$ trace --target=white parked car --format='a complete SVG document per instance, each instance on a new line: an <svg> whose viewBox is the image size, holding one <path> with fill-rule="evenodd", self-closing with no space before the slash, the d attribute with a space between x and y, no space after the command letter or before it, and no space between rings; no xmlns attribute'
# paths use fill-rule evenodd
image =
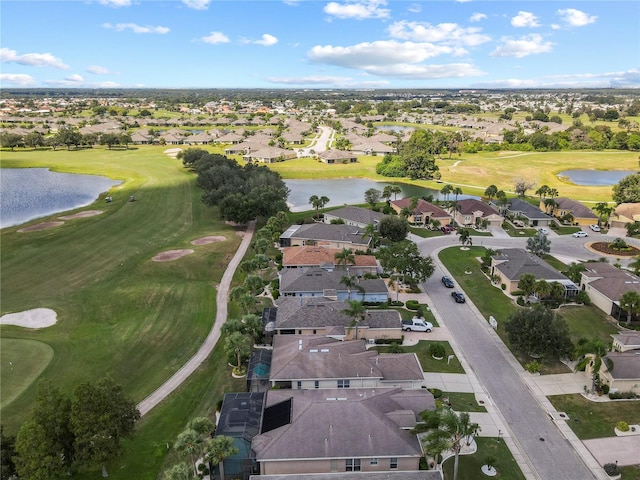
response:
<svg viewBox="0 0 640 480"><path fill-rule="evenodd" d="M578 231L574 233L573 232L572 236L577 238L588 237L588 236L587 232L583 231Z"/></svg>
<svg viewBox="0 0 640 480"><path fill-rule="evenodd" d="M600 232L600 228L597 224L593 224L591 225L590 226L591 230L595 232Z"/></svg>
<svg viewBox="0 0 640 480"><path fill-rule="evenodd" d="M538 230L540 233L545 235L549 234L549 230L548 229L543 227Z"/></svg>

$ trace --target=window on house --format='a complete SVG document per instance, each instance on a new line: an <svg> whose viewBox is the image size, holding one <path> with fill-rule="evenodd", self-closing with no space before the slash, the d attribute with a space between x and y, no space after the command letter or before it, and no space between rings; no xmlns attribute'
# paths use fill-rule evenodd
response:
<svg viewBox="0 0 640 480"><path fill-rule="evenodd" d="M361 471L361 460L359 459L346 459L345 462L346 471Z"/></svg>
<svg viewBox="0 0 640 480"><path fill-rule="evenodd" d="M337 388L350 388L350 380L338 380L337 383Z"/></svg>
<svg viewBox="0 0 640 480"><path fill-rule="evenodd" d="M370 465L375 466L377 466L379 462L378 463L378 458L371 458L370 461Z"/></svg>
<svg viewBox="0 0 640 480"><path fill-rule="evenodd" d="M302 383L301 381L297 381L297 389L302 389Z"/></svg>
<svg viewBox="0 0 640 480"><path fill-rule="evenodd" d="M332 459L330 462L330 469L332 472L336 472L338 469L338 462L336 459Z"/></svg>
<svg viewBox="0 0 640 480"><path fill-rule="evenodd" d="M390 469L397 469L398 467L398 458L396 457L391 457L390 460Z"/></svg>
<svg viewBox="0 0 640 480"><path fill-rule="evenodd" d="M314 382L314 388L318 389L319 387L319 381L317 380L315 381Z"/></svg>
<svg viewBox="0 0 640 480"><path fill-rule="evenodd" d="M422 216L420 215L415 215L414 218L414 222L417 223L422 222Z"/></svg>

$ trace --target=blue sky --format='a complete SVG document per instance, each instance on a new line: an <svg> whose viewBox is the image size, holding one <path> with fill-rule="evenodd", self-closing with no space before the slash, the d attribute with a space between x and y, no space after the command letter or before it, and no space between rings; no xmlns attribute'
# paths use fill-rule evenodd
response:
<svg viewBox="0 0 640 480"><path fill-rule="evenodd" d="M640 87L640 1L485 1L347 0L331 1L301 0L85 0L1 0L0 87L291 88L517 88Z"/></svg>

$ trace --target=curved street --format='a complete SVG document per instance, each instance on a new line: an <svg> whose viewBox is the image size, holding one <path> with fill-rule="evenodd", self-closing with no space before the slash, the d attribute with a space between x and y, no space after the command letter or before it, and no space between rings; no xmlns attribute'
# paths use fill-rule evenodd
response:
<svg viewBox="0 0 640 480"><path fill-rule="evenodd" d="M142 417L156 406L183 383L205 360L210 355L221 336L221 328L227 318L227 309L228 295L232 279L236 269L244 256L250 244L255 228L255 223L250 221L238 249L228 265L217 288L216 303L216 317L209 334L194 356L163 384L138 404L137 407Z"/></svg>
<svg viewBox="0 0 640 480"><path fill-rule="evenodd" d="M465 369L470 370L477 379L507 431L502 432L515 457L519 462L527 478L547 480L570 480L605 479L606 475L584 446L568 428L561 431L552 418L551 414L553 409L544 397L537 396L531 389L531 384L525 380L527 374L469 298L465 304L452 303L449 292L440 281L441 275L450 275L438 258L439 251L447 247L461 245L456 235L423 239L412 235L423 255L429 255L433 258L436 268L433 276L422 285L438 321L444 323L464 358ZM553 235L549 236L551 241L551 254L566 262L582 260L596 260L602 256L588 250L584 245L594 240L593 236L582 238ZM507 237L494 237L475 236L474 244L492 248L525 247L526 239ZM614 239L597 233L596 239Z"/></svg>

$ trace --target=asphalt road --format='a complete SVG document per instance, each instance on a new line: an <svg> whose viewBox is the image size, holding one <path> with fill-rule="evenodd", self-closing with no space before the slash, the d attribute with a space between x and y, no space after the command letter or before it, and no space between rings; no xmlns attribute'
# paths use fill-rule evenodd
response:
<svg viewBox="0 0 640 480"><path fill-rule="evenodd" d="M441 282L442 275L449 275L438 259L437 252L443 248L460 244L457 235L416 240L421 252L432 256L436 265L436 272L423 286L457 342L475 373L508 426L510 435L518 446L534 474L542 480L587 480L596 478L560 431L521 378L522 368L469 299L463 304L455 303L451 295L451 289L447 289ZM566 260L595 260L601 256L586 249L583 244L605 237L591 235L585 239L568 236L551 235L551 254ZM524 248L527 239L515 238L474 237L474 244L492 248L519 247Z"/></svg>

